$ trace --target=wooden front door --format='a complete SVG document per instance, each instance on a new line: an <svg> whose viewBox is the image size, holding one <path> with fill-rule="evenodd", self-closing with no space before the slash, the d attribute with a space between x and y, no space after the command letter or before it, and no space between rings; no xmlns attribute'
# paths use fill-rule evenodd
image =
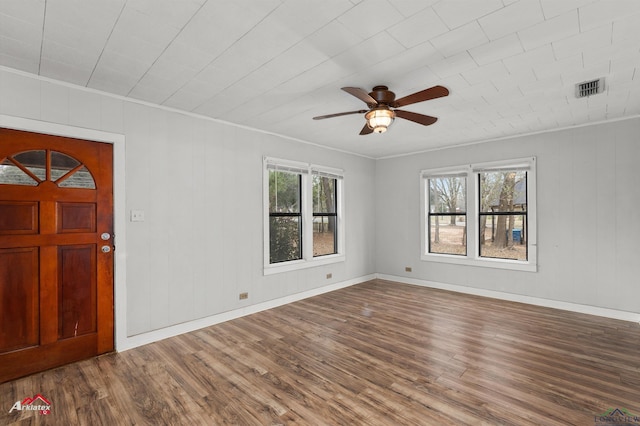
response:
<svg viewBox="0 0 640 426"><path fill-rule="evenodd" d="M112 145L108 144L6 129L0 129L0 383L50 368L111 351L114 347L113 318L113 160Z"/></svg>

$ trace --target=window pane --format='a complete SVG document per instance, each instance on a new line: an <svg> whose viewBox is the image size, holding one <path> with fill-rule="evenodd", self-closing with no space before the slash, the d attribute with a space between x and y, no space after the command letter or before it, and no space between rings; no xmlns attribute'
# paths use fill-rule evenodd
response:
<svg viewBox="0 0 640 426"><path fill-rule="evenodd" d="M507 215L495 215L489 214L480 216L480 256L485 257L527 261L527 228L526 215L521 214Z"/></svg>
<svg viewBox="0 0 640 426"><path fill-rule="evenodd" d="M430 240L429 245L429 253L466 255L467 241L465 215L452 215L450 216L430 216L429 236Z"/></svg>
<svg viewBox="0 0 640 426"><path fill-rule="evenodd" d="M65 154L58 152L53 151L51 154L51 180L55 181L62 176L80 164L77 160Z"/></svg>
<svg viewBox="0 0 640 426"><path fill-rule="evenodd" d="M32 178L10 161L11 160L6 159L0 164L0 184L26 185L29 186L37 186L39 183Z"/></svg>
<svg viewBox="0 0 640 426"><path fill-rule="evenodd" d="M24 166L42 181L46 180L46 151L42 150L36 150L32 151L23 152L12 157Z"/></svg>
<svg viewBox="0 0 640 426"><path fill-rule="evenodd" d="M501 212L526 211L527 200L526 199L527 179L526 171L502 171L498 172L483 172L479 173L480 187L480 212Z"/></svg>
<svg viewBox="0 0 640 426"><path fill-rule="evenodd" d="M313 213L336 213L336 179L335 179L313 175Z"/></svg>
<svg viewBox="0 0 640 426"><path fill-rule="evenodd" d="M300 198L301 176L300 174L281 171L277 171L269 170L269 211L272 213L300 213Z"/></svg>
<svg viewBox="0 0 640 426"><path fill-rule="evenodd" d="M316 216L313 220L313 256L319 256L337 253L336 246L336 216Z"/></svg>
<svg viewBox="0 0 640 426"><path fill-rule="evenodd" d="M70 188L74 188L95 189L95 182L90 172L83 166L66 179L59 183L58 187ZM52 172L53 175L53 169Z"/></svg>
<svg viewBox="0 0 640 426"><path fill-rule="evenodd" d="M302 258L302 245L301 241L302 231L300 217L270 217L270 263L274 263L300 259Z"/></svg>
<svg viewBox="0 0 640 426"><path fill-rule="evenodd" d="M466 213L466 177L440 177L438 178L429 178L429 212L434 213Z"/></svg>

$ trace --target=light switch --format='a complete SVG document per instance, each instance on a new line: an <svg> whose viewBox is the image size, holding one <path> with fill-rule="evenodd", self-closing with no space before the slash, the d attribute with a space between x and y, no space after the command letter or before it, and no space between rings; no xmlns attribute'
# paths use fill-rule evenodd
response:
<svg viewBox="0 0 640 426"><path fill-rule="evenodd" d="M131 222L143 222L144 220L144 211L142 210L131 210L131 214L130 218Z"/></svg>

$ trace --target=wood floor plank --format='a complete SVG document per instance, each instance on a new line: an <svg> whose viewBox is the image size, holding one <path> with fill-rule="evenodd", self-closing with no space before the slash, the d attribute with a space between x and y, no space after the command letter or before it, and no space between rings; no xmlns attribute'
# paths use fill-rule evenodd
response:
<svg viewBox="0 0 640 426"><path fill-rule="evenodd" d="M594 424L594 417L610 408L622 408L640 417L640 324L379 280L374 280L213 326L117 354L109 354L9 382L0 384L0 424L17 425L79 424L84 425L438 425L539 425ZM8 413L14 402L40 393L52 402L52 413L46 416L28 411Z"/></svg>

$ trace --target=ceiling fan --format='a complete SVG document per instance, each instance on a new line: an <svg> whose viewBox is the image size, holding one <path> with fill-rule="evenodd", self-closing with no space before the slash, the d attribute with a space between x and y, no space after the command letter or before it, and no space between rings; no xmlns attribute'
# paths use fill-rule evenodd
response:
<svg viewBox="0 0 640 426"><path fill-rule="evenodd" d="M359 135L366 135L374 132L379 133L384 133L394 120L396 116L426 126L431 125L437 121L438 118L395 108L446 96L449 94L449 90L442 86L435 86L395 100L395 93L389 90L387 86L375 86L369 94L363 89L355 87L344 87L341 89L366 103L369 109L345 112L314 117L312 119L317 120L353 114L365 114L366 123Z"/></svg>

